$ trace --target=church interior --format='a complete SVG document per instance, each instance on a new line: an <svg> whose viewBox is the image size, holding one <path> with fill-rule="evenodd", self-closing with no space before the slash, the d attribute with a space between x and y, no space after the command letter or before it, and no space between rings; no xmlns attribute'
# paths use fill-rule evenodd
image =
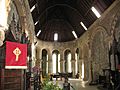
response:
<svg viewBox="0 0 120 90"><path fill-rule="evenodd" d="M120 90L120 28L120 0L0 0L0 90ZM52 82L53 87L56 87L56 89L51 88L47 89L47 83Z"/></svg>

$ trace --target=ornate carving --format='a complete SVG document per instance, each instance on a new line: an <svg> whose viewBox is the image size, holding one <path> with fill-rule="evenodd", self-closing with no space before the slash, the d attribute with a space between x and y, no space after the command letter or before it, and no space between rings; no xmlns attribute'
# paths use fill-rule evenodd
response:
<svg viewBox="0 0 120 90"><path fill-rule="evenodd" d="M14 14L13 13L13 18L10 25L10 29L16 41L20 41L21 37L21 32L22 34L21 30L22 32L19 21L16 21Z"/></svg>

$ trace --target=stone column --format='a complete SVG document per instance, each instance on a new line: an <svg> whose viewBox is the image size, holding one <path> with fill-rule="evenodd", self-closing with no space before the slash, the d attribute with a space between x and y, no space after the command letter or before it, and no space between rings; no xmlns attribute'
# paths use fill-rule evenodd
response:
<svg viewBox="0 0 120 90"><path fill-rule="evenodd" d="M36 61L40 63L36 63L38 67L39 66L41 68L42 68L41 64L42 66L41 62L42 64L42 54L40 49L38 48L35 49L37 50L36 57L38 61Z"/></svg>
<svg viewBox="0 0 120 90"><path fill-rule="evenodd" d="M65 64L64 55L62 51L60 53L60 72L65 72Z"/></svg>
<svg viewBox="0 0 120 90"><path fill-rule="evenodd" d="M79 75L81 80L82 78L82 59L79 60L79 66L80 64L79 69Z"/></svg>
<svg viewBox="0 0 120 90"><path fill-rule="evenodd" d="M83 62L84 64L84 79L82 80L86 81L89 80L89 63L86 58L85 58Z"/></svg>
<svg viewBox="0 0 120 90"><path fill-rule="evenodd" d="M0 46L4 45L3 44L3 42L5 38L5 34L4 30L2 26L0 26Z"/></svg>
<svg viewBox="0 0 120 90"><path fill-rule="evenodd" d="M80 77L80 59L77 60L77 66L78 64L77 69L77 74L79 71L79 79Z"/></svg>
<svg viewBox="0 0 120 90"><path fill-rule="evenodd" d="M53 69L52 60L52 54L49 50L48 53L48 72L49 74L52 73L52 67Z"/></svg>
<svg viewBox="0 0 120 90"><path fill-rule="evenodd" d="M89 66L89 77L88 82L94 81L93 80L93 76L92 67L93 69L91 58L91 50L89 48L89 59L88 57L89 62L88 60Z"/></svg>
<svg viewBox="0 0 120 90"><path fill-rule="evenodd" d="M75 56L75 52L72 52L71 55L71 68L73 73L73 77L75 77L75 61L76 63Z"/></svg>
<svg viewBox="0 0 120 90"><path fill-rule="evenodd" d="M73 74L73 77L75 77L75 64L76 60L71 60L71 66Z"/></svg>
<svg viewBox="0 0 120 90"><path fill-rule="evenodd" d="M93 80L93 60L91 54L92 50L91 52L92 44L91 42L93 41L89 41L88 43L89 49L89 53L88 51L89 55L88 59L89 67L89 77L88 82L92 82Z"/></svg>

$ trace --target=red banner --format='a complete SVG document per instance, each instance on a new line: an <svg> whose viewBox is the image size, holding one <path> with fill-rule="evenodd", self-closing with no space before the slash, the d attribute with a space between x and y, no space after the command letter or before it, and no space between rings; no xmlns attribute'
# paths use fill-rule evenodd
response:
<svg viewBox="0 0 120 90"><path fill-rule="evenodd" d="M7 41L6 44L6 61L5 68L8 69L26 69L27 67L27 44L22 44L14 42L11 42Z"/></svg>

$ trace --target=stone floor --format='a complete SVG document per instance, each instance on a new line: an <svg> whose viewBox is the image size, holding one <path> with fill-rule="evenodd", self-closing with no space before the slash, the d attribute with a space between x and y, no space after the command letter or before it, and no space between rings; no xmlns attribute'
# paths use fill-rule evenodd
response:
<svg viewBox="0 0 120 90"><path fill-rule="evenodd" d="M71 88L71 90L102 90L100 89L96 88L99 86L93 85L95 86L90 86L89 87L88 82L82 81L78 79L69 79L69 81L74 88L75 89ZM57 82L60 87L61 87L62 89L63 85L64 80L60 81L59 79L58 82ZM53 80L53 83L56 83L56 80Z"/></svg>

